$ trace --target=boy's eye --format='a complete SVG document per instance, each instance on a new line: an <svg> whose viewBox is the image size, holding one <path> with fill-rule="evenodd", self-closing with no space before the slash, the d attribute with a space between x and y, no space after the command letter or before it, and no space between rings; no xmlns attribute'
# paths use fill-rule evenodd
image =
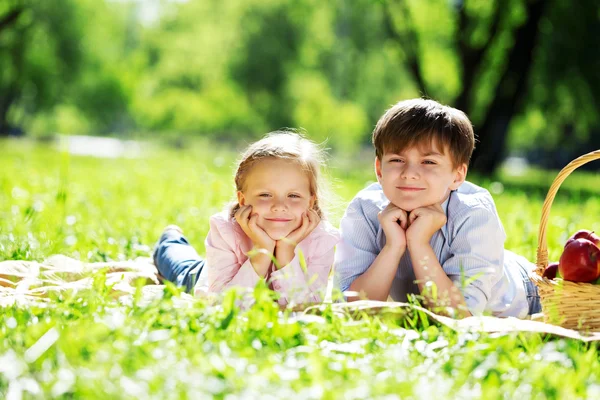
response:
<svg viewBox="0 0 600 400"><path fill-rule="evenodd" d="M394 158L392 159L391 159L388 161L393 163L396 162L403 162L403 160L402 159Z"/></svg>
<svg viewBox="0 0 600 400"><path fill-rule="evenodd" d="M425 164L434 165L436 164L436 162L431 160L425 160L424 162Z"/></svg>

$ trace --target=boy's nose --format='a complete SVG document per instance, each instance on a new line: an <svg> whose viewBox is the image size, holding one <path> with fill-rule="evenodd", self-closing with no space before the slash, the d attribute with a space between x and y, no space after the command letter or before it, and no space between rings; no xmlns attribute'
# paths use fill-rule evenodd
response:
<svg viewBox="0 0 600 400"><path fill-rule="evenodd" d="M404 179L415 179L419 177L419 172L417 167L410 165L407 164L404 168L401 173L401 177Z"/></svg>

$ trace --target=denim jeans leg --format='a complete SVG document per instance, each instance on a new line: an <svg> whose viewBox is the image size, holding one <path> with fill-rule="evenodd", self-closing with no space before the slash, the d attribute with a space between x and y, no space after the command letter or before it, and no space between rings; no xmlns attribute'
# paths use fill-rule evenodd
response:
<svg viewBox="0 0 600 400"><path fill-rule="evenodd" d="M542 308L541 301L540 297L537 291L537 287L533 288L535 289L536 294L532 296L528 296L528 301L530 302L530 306L529 315L531 315L542 312Z"/></svg>
<svg viewBox="0 0 600 400"><path fill-rule="evenodd" d="M199 277L205 262L182 234L174 230L168 230L163 233L156 246L153 257L155 265L162 276L169 281L174 283L178 286L183 286L187 292L191 292Z"/></svg>
<svg viewBox="0 0 600 400"><path fill-rule="evenodd" d="M531 279L529 275L532 273L536 266L528 262L528 264L524 265L520 264L523 281L524 285L526 289L526 293L529 306L529 310L528 315L532 315L541 312L542 310L540 297L537 286Z"/></svg>

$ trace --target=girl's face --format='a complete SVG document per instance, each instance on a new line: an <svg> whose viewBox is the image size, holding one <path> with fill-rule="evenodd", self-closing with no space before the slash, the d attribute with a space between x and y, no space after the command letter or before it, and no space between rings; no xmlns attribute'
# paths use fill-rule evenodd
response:
<svg viewBox="0 0 600 400"><path fill-rule="evenodd" d="M238 201L241 206L246 205L252 205L252 214L258 214L257 225L262 229L274 240L278 240L287 236L302 224L302 214L314 205L314 195L311 195L309 178L299 165L292 161L277 159L266 159L253 166L246 177L243 190L237 193Z"/></svg>

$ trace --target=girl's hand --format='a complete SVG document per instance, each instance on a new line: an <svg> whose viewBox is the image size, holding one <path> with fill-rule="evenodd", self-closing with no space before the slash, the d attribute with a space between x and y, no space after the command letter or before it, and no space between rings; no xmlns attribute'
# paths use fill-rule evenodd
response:
<svg viewBox="0 0 600 400"><path fill-rule="evenodd" d="M295 252L295 247L313 231L319 224L321 220L317 212L312 209L310 209L302 215L302 222L300 226L289 234L284 238L276 241L276 245L275 256L280 267L287 265L293 259Z"/></svg>
<svg viewBox="0 0 600 400"><path fill-rule="evenodd" d="M265 231L257 225L258 214L252 214L252 205L241 206L235 214L235 218L238 223L244 232L251 240L255 248L267 250L269 253L273 253L275 246L275 241L269 237Z"/></svg>
<svg viewBox="0 0 600 400"><path fill-rule="evenodd" d="M284 240L277 241L277 247L281 244L278 242L286 242L291 245L295 246L299 243L305 238L317 227L321 220L316 211L310 209L302 215L302 222L300 226L295 230L290 233Z"/></svg>

